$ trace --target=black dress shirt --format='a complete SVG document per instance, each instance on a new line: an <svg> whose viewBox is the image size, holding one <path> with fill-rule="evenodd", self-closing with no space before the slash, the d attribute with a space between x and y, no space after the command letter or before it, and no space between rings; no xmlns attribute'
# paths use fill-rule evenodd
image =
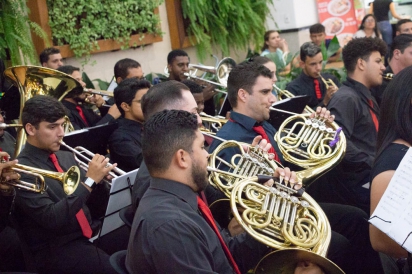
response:
<svg viewBox="0 0 412 274"><path fill-rule="evenodd" d="M371 91L371 92L379 106L381 105L382 97L383 99L383 94L386 88L391 80L390 80L383 78L382 84L380 86L372 88ZM393 74L393 72L390 66L387 66L384 72L384 74L390 73Z"/></svg>
<svg viewBox="0 0 412 274"><path fill-rule="evenodd" d="M97 125L102 125L111 122L115 120L114 117L109 114L106 114L106 115L102 117L96 114L93 110L85 108L83 105L77 105L70 102L66 100L62 100L62 104L66 107L67 110L67 114L75 130L83 129L83 128L96 126ZM76 108L76 106L80 106L82 109L85 117L87 121L88 125L86 125Z"/></svg>
<svg viewBox="0 0 412 274"><path fill-rule="evenodd" d="M309 103L308 101L308 106L314 109L318 106L324 107L323 100L327 90L326 86L320 77L318 78L320 89L322 96L320 99L317 99L316 94L314 82L314 78L311 77L302 72L296 79L287 84L286 89L294 95L296 96L301 95L306 95L310 96ZM334 83L338 86L340 86L340 83L336 77L329 74L325 74L321 73L324 79L332 79Z"/></svg>
<svg viewBox="0 0 412 274"><path fill-rule="evenodd" d="M374 123L372 119L371 110L379 120L379 108L369 89L362 84L348 77L339 90L334 95L328 105L331 114L335 115L335 122L342 128L346 138L347 146L346 153L343 162L352 171L358 167L363 168L364 164L370 168L373 162L375 154L377 133ZM368 100L373 101L373 109L369 105Z"/></svg>
<svg viewBox="0 0 412 274"><path fill-rule="evenodd" d="M272 125L265 121L261 123L258 123L253 119L245 115L238 113L231 110L230 119L215 135L226 140L234 140L251 144L254 138L259 135L253 129L254 126L261 125L265 131L281 162L283 162L283 157L279 149L277 144L274 139L276 133L276 129ZM237 153L236 149L226 149L220 156L226 160L230 160L231 156ZM214 140L209 148L210 153L214 151L218 145L222 142L218 140Z"/></svg>
<svg viewBox="0 0 412 274"><path fill-rule="evenodd" d="M15 203L15 216L24 235L24 237L30 248L34 251L53 246L60 246L79 238L84 238L82 231L75 215L81 209L83 209L92 229L97 227L98 223L92 221L88 207L85 205L90 193L80 182L75 192L71 195L66 195L60 182L51 178L45 177L47 189L44 193L36 193L16 188L17 192ZM57 171L49 158L50 153L26 143L24 148L18 157L19 163L25 165L51 171ZM59 151L55 153L62 169L67 171L72 165L77 165L72 154L64 151ZM29 182L34 182L34 177L23 174L21 180Z"/></svg>
<svg viewBox="0 0 412 274"><path fill-rule="evenodd" d="M119 127L111 135L108 142L109 144L111 162L118 164L118 167L127 172L139 168L142 161L141 136L143 126L141 123L128 119L122 118L118 120Z"/></svg>
<svg viewBox="0 0 412 274"><path fill-rule="evenodd" d="M179 182L163 179L153 178L149 188L142 199L140 203L133 222L126 261L126 266L130 273L233 273L233 269L224 252L217 236L198 210L197 201L197 194L189 187ZM232 238L225 232L220 232L242 273L244 273L257 264L258 260L269 250L264 245L260 244L244 233Z"/></svg>
<svg viewBox="0 0 412 274"><path fill-rule="evenodd" d="M10 155L11 159L14 159L15 146L16 142L15 138L9 133L6 131L5 131L3 136L0 137L0 148L4 151L8 153Z"/></svg>
<svg viewBox="0 0 412 274"><path fill-rule="evenodd" d="M7 226L7 222L8 216L10 212L11 207L15 196L15 192L14 189L11 193L7 193L7 194L0 193L0 232Z"/></svg>

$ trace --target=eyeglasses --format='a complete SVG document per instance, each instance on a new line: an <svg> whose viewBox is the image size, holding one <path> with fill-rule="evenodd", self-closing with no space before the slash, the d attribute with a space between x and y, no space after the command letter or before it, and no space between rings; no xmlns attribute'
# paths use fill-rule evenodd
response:
<svg viewBox="0 0 412 274"><path fill-rule="evenodd" d="M365 22L374 22L376 21L372 18L368 19L366 19Z"/></svg>

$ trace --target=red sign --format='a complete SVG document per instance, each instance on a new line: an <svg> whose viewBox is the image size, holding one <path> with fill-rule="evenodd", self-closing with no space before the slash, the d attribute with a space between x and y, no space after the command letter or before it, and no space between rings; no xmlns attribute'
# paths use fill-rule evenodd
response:
<svg viewBox="0 0 412 274"><path fill-rule="evenodd" d="M348 41L352 39L353 34L358 30L358 25L355 14L355 8L353 4L353 0L317 0L318 9L319 21L325 26L326 38L331 39L336 35L341 45L344 46Z"/></svg>

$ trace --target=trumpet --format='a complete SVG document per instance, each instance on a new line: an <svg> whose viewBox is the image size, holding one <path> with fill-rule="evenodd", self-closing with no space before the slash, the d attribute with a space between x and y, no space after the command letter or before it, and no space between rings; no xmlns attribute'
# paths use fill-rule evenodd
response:
<svg viewBox="0 0 412 274"><path fill-rule="evenodd" d="M0 129L3 129L11 127L23 127L23 125L21 124L12 124L0 123Z"/></svg>
<svg viewBox="0 0 412 274"><path fill-rule="evenodd" d="M385 73L387 74L383 74L383 78L389 81L393 79L394 75L393 73Z"/></svg>
<svg viewBox="0 0 412 274"><path fill-rule="evenodd" d="M334 83L332 79L325 80L322 76L321 74L320 76L321 80L322 80L326 87L326 89L330 89L328 88L333 87L336 89L338 89L337 85Z"/></svg>
<svg viewBox="0 0 412 274"><path fill-rule="evenodd" d="M69 146L61 140L60 143L63 146L74 153L74 155L75 159L83 170L87 171L88 169L88 164L91 160L91 159L95 154L88 150L83 147L79 146L73 148ZM125 174L127 173L119 168L115 167L109 174L110 175L114 178ZM108 162L107 166L112 166ZM78 158L80 157L81 159Z"/></svg>
<svg viewBox="0 0 412 274"><path fill-rule="evenodd" d="M97 90L86 88L85 87L83 93L88 93L93 95L94 94L104 96L112 97L114 96L113 92L102 90Z"/></svg>
<svg viewBox="0 0 412 274"><path fill-rule="evenodd" d="M17 164L10 168L10 169L17 172L27 174L36 177L35 183L30 183L20 180L2 181L1 183L7 184L16 187L38 193L43 193L46 189L44 177L52 178L61 182L63 187L64 192L68 195L71 195L76 189L80 180L80 171L77 166L73 166L69 168L69 170L63 173L59 172L54 172L32 167L19 164Z"/></svg>

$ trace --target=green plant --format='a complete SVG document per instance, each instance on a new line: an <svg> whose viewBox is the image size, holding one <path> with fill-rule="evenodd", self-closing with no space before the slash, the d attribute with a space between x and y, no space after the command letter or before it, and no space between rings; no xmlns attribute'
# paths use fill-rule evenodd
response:
<svg viewBox="0 0 412 274"><path fill-rule="evenodd" d="M4 60L10 58L12 65L20 65L38 63L38 57L34 47L30 32L31 30L37 35L47 41L45 32L35 23L30 21L27 14L28 10L26 4L26 0L2 0L0 3L0 58Z"/></svg>
<svg viewBox="0 0 412 274"><path fill-rule="evenodd" d="M221 48L223 56L227 56L230 52L230 48L246 50L251 44L256 48L259 48L263 42L263 35L266 31L265 24L266 18L269 13L268 4L273 4L273 0L223 0L219 1L211 0L182 0L181 3L184 18L191 20L187 30L189 36L193 36L196 43L198 57L201 61L210 54L212 45L217 45Z"/></svg>
<svg viewBox="0 0 412 274"><path fill-rule="evenodd" d="M161 35L160 24L160 19L158 15L154 13L154 9L161 4L164 0L142 0L138 1L132 0L48 0L47 2L49 13L49 24L52 30L52 37L54 44L61 45L69 44L76 57L85 57L87 63L90 57L90 52L99 48L97 40L102 39L113 39L122 44L122 48L129 47L130 36L134 34L140 34L142 40L144 33L149 33Z"/></svg>

